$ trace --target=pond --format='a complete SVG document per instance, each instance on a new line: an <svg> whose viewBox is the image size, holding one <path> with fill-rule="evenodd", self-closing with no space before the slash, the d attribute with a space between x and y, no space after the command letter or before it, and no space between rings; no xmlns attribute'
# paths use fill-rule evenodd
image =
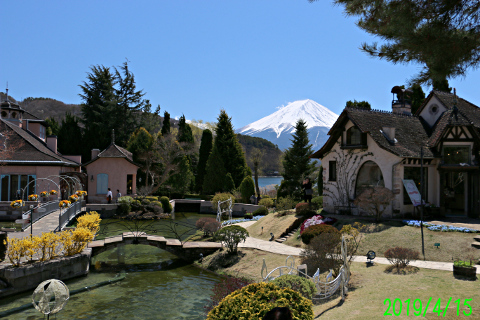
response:
<svg viewBox="0 0 480 320"><path fill-rule="evenodd" d="M125 279L112 284L73 295L68 302L63 310L56 315L56 319L204 319L203 306L207 303L214 285L220 281L220 277L186 263L169 253L154 247L139 245L126 245L124 250L125 260L125 265L120 266L116 264L117 258L117 249L110 250L100 254L95 259L95 263L88 276L66 281L67 286L72 290L95 284L107 280L112 279L120 274L125 274ZM12 308L31 302L32 291L0 300L0 312ZM34 309L30 309L8 316L8 319L43 319L43 315ZM189 214L177 215L178 222L193 222L200 218L208 215Z"/></svg>

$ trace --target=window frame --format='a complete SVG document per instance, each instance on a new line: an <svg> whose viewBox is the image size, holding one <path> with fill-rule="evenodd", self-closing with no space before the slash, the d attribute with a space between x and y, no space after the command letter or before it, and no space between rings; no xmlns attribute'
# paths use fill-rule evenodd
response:
<svg viewBox="0 0 480 320"><path fill-rule="evenodd" d="M337 181L337 161L333 160L331 161L329 161L329 181Z"/></svg>

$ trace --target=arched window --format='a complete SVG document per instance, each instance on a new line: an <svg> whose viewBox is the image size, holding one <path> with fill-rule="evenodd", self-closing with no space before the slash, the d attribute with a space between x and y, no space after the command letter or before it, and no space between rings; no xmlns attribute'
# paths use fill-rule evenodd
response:
<svg viewBox="0 0 480 320"><path fill-rule="evenodd" d="M6 111L2 111L1 114L2 118L6 118L7 116L7 112Z"/></svg>
<svg viewBox="0 0 480 320"><path fill-rule="evenodd" d="M355 193L355 197L357 197L367 188L375 187L376 186L380 186L384 187L385 186L382 173L380 169L376 163L372 161L368 161L363 164L358 173L356 183Z"/></svg>
<svg viewBox="0 0 480 320"><path fill-rule="evenodd" d="M16 112L13 112L11 115L11 116L14 120L16 117Z"/></svg>
<svg viewBox="0 0 480 320"><path fill-rule="evenodd" d="M108 184L108 174L101 173L103 174L97 174L97 191L96 189L97 194L107 194Z"/></svg>
<svg viewBox="0 0 480 320"><path fill-rule="evenodd" d="M361 132L357 127L352 127L347 130L347 134L346 143L348 145L366 145L366 135Z"/></svg>

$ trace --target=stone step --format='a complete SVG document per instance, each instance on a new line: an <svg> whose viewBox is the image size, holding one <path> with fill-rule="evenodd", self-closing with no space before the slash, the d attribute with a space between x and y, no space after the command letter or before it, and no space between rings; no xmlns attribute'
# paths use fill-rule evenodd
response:
<svg viewBox="0 0 480 320"><path fill-rule="evenodd" d="M480 242L480 236L475 236L474 239L475 241Z"/></svg>
<svg viewBox="0 0 480 320"><path fill-rule="evenodd" d="M277 241L275 242L281 243L285 241L287 239L285 238L279 238L274 240Z"/></svg>
<svg viewBox="0 0 480 320"><path fill-rule="evenodd" d="M476 248L479 249L480 249L480 242L475 242L471 244L471 246Z"/></svg>

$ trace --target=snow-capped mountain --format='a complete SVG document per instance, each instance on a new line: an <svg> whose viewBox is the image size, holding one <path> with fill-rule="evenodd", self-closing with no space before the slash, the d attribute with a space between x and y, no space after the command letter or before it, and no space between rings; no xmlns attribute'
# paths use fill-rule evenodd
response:
<svg viewBox="0 0 480 320"><path fill-rule="evenodd" d="M306 100L301 100L290 103L270 115L252 123L237 130L238 133L266 139L277 145L281 150L285 150L291 146L292 133L295 133L295 125L298 119L302 119L306 122L309 134L309 142L313 145L312 149L315 151L321 148L328 138L327 133L339 116L327 108L312 100L308 99Z"/></svg>

